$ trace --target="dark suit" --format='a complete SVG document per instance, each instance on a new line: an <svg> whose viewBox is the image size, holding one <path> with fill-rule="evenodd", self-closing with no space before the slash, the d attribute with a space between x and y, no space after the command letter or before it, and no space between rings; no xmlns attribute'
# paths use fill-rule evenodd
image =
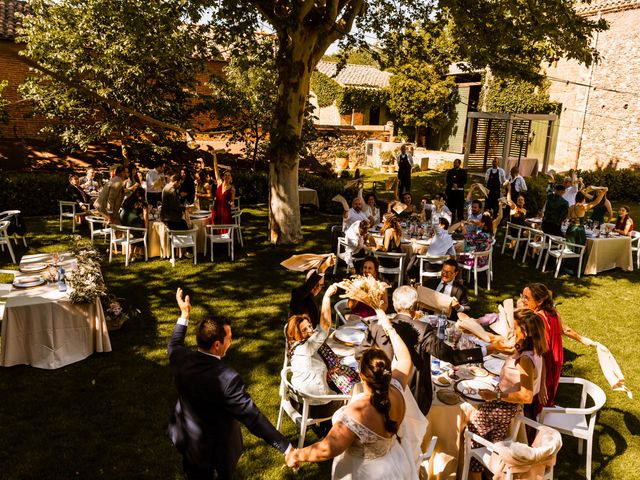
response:
<svg viewBox="0 0 640 480"><path fill-rule="evenodd" d="M478 363L483 361L482 350L478 348L463 350L455 350L437 338L436 331L427 323L412 319L409 315L397 314L391 321L396 331L409 349L413 363L420 375L420 386L416 400L422 412L426 415L430 409L433 394L431 380L431 355L455 365L466 363ZM360 348L363 350L377 345L392 359L394 354L391 342L377 322L371 325L367 335Z"/></svg>
<svg viewBox="0 0 640 480"><path fill-rule="evenodd" d="M457 299L459 303L464 309L465 312L469 311L470 309L467 290L461 282L454 280L452 285L451 296ZM441 282L441 278L430 278L422 285L435 291ZM452 308L451 313L449 318L454 321L458 319L457 311Z"/></svg>
<svg viewBox="0 0 640 480"><path fill-rule="evenodd" d="M176 380L178 399L168 429L169 437L183 456L185 473L189 479L212 479L215 470L220 480L230 478L242 452L243 447L240 423L244 424L251 432L284 453L289 444L288 440L275 429L269 421L258 409L245 389L240 375L217 358L185 347L184 342L187 326L176 324L168 346L170 364Z"/></svg>
<svg viewBox="0 0 640 480"><path fill-rule="evenodd" d="M320 310L311 291L318 284L322 278L321 274L314 272L309 277L302 286L294 288L291 293L290 305L289 306L290 315L297 315L308 314L314 328L319 324L320 316Z"/></svg>

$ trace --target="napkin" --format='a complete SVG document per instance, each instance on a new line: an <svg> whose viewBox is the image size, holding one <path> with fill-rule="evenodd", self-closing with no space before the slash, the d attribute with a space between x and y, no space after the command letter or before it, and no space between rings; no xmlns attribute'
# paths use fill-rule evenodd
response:
<svg viewBox="0 0 640 480"><path fill-rule="evenodd" d="M397 179L397 177L388 177L385 182L385 190L392 190L395 183Z"/></svg>
<svg viewBox="0 0 640 480"><path fill-rule="evenodd" d="M420 285L416 287L418 298L418 303L425 305L428 309L439 313L444 309L447 316L451 315L450 314L453 298L449 296L426 287Z"/></svg>
<svg viewBox="0 0 640 480"><path fill-rule="evenodd" d="M403 212L407 209L407 205L401 202L395 202L394 206L392 207L393 211L397 214L401 214Z"/></svg>
<svg viewBox="0 0 640 480"><path fill-rule="evenodd" d="M280 264L287 269L295 271L307 271L313 268L317 268L324 262L326 258L332 255L331 253L327 254L304 254L294 255L283 261Z"/></svg>
<svg viewBox="0 0 640 480"><path fill-rule="evenodd" d="M341 203L345 211L347 211L349 210L349 206L346 200L342 195L338 194L333 197L332 200L333 201L340 203Z"/></svg>
<svg viewBox="0 0 640 480"><path fill-rule="evenodd" d="M486 342L490 342L491 340L489 335L481 326L476 320L467 316L460 316L456 323L457 326L469 332L475 336Z"/></svg>
<svg viewBox="0 0 640 480"><path fill-rule="evenodd" d="M481 191L484 196L487 197L489 196L489 191L483 184L479 183L476 183L474 184L477 189Z"/></svg>
<svg viewBox="0 0 640 480"><path fill-rule="evenodd" d="M626 392L629 398L632 399L633 395L630 389L625 385L625 379L617 362L607 347L599 343L596 343L598 358L602 372L613 390Z"/></svg>

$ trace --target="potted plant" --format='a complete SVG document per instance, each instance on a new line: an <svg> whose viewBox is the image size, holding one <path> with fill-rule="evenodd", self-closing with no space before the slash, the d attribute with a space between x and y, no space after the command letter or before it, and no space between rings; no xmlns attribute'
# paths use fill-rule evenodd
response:
<svg viewBox="0 0 640 480"><path fill-rule="evenodd" d="M384 172L389 172L393 161L394 159L392 152L388 150L387 150L380 152L379 157L381 161L381 171Z"/></svg>
<svg viewBox="0 0 640 480"><path fill-rule="evenodd" d="M346 151L337 151L335 155L336 168L339 169L344 169L348 168L349 162L349 153Z"/></svg>

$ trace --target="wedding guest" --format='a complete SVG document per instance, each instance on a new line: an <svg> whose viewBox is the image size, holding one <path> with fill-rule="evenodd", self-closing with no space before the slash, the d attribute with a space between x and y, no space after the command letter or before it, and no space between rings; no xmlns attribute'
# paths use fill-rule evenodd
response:
<svg viewBox="0 0 640 480"><path fill-rule="evenodd" d="M598 222L598 224L603 224L607 222L611 222L614 218L613 213L611 202L607 198L606 192L601 201L592 209L590 219L593 222ZM591 187L588 187L587 190L591 190Z"/></svg>
<svg viewBox="0 0 640 480"><path fill-rule="evenodd" d="M334 352L325 344L331 325L331 298L337 291L337 285L333 284L326 290L322 302L322 311L319 324L314 329L307 314L294 315L289 318L286 329L287 343L287 353L292 372L291 383L295 389L305 394L317 396L332 395L341 390L336 385L330 386L328 379L329 374L328 363L333 367L339 364ZM344 402L340 401L325 402L311 399L309 415L313 418L326 418L333 414ZM360 381L354 371L350 379L347 379L346 391L341 393L349 394L354 385ZM294 401L294 406L301 410L303 406Z"/></svg>
<svg viewBox="0 0 640 480"><path fill-rule="evenodd" d="M379 251L386 252L401 253L402 228L398 219L393 213L386 213L383 218L383 225L380 231L382 238L382 244L378 248Z"/></svg>
<svg viewBox="0 0 640 480"><path fill-rule="evenodd" d="M629 217L630 208L627 206L621 206L619 210L619 215L616 220L616 224L613 232L628 236L634 231L634 224L633 220Z"/></svg>
<svg viewBox="0 0 640 480"><path fill-rule="evenodd" d="M79 179L79 183L81 188L86 192L90 194L93 192L97 192L101 189L98 183L95 179L95 170L91 167L87 169L85 176Z"/></svg>
<svg viewBox="0 0 640 480"><path fill-rule="evenodd" d="M354 223L346 230L345 237L346 245L344 255L344 259L351 274L355 273L354 260L364 257L366 253L364 247L366 238L368 233L369 225L367 220L362 220Z"/></svg>
<svg viewBox="0 0 640 480"><path fill-rule="evenodd" d="M118 224L119 220L119 211L124 198L124 183L123 179L128 177L128 170L120 164L114 167L114 174L107 185L104 186L94 204L99 213L107 219L108 223Z"/></svg>
<svg viewBox="0 0 640 480"><path fill-rule="evenodd" d="M467 363L479 363L489 353L500 351L508 351L501 337L492 337L492 343L486 347L463 350L456 350L438 338L435 329L428 323L419 320L416 316L418 297L415 289L406 285L400 287L394 291L392 296L393 308L397 313L391 321L410 353L414 365L419 373L420 381L416 400L423 414L427 415L432 402L431 361L431 355L455 365ZM378 323L372 323L360 348L363 352L370 347L375 346L382 349L389 358L393 358L395 351L395 345L380 324L378 318Z"/></svg>
<svg viewBox="0 0 640 480"><path fill-rule="evenodd" d="M553 302L552 293L543 283L530 283L523 290L517 307L530 309L540 316L544 323L547 348L544 354L545 376L540 389L540 393L534 400L531 407L525 410L529 418L535 419L544 407L552 407L554 404L564 359L562 334L587 346L596 345L591 340L580 335L562 322Z"/></svg>
<svg viewBox="0 0 640 480"><path fill-rule="evenodd" d="M367 218L370 223L370 225L374 226L379 224L381 220L381 213L380 209L377 204L377 198L375 193L368 193L365 198L365 202L363 207L363 211L367 214Z"/></svg>
<svg viewBox="0 0 640 480"><path fill-rule="evenodd" d="M565 235L567 241L577 245L586 245L586 232L584 224L586 216L586 212L592 209L595 205L601 201L607 191L607 187L597 187L597 196L593 201L587 202L585 195L582 191L576 192L574 204L569 207L568 212L568 217L569 223ZM569 247L578 253L579 247Z"/></svg>
<svg viewBox="0 0 640 480"><path fill-rule="evenodd" d="M489 193L485 205L485 210L491 210L495 214L498 209L498 201L501 195L500 194L501 187L506 180L505 171L499 166L499 157L495 157L492 161L492 166L485 172L485 180Z"/></svg>
<svg viewBox="0 0 640 480"><path fill-rule="evenodd" d="M446 188L447 206L452 213L452 222L458 222L463 220L464 216L463 212L464 208L464 188L467 181L467 171L461 168L461 159L454 159L453 168L447 171L446 178Z"/></svg>
<svg viewBox="0 0 640 480"><path fill-rule="evenodd" d="M146 177L146 185L147 201L150 206L156 208L159 201L161 201L162 193L165 186L166 178L164 172L164 165L161 163L157 163L155 167L149 170Z"/></svg>
<svg viewBox="0 0 640 480"><path fill-rule="evenodd" d="M499 204L498 215L494 220L490 211L485 211L482 216L479 225L467 224L462 224L462 230L465 241L463 254L459 255L458 262L468 266L474 266L474 257L472 253L488 251L491 247L498 226L503 216L503 205ZM488 257L480 257L477 261L477 266L481 267L486 265L488 261Z"/></svg>
<svg viewBox="0 0 640 480"><path fill-rule="evenodd" d="M207 170L203 169L196 174L196 201L197 205L200 210L210 210L212 202L213 194L212 195L211 176Z"/></svg>
<svg viewBox="0 0 640 480"><path fill-rule="evenodd" d="M454 321L458 319L458 313L465 313L471 309L468 298L468 292L462 281L457 279L459 272L459 265L455 259L451 258L444 261L440 270L441 274L440 278L429 278L422 284L426 287L453 298L449 319Z"/></svg>
<svg viewBox="0 0 640 480"><path fill-rule="evenodd" d="M402 212L398 213L399 216L406 217L418 213L417 207L413 202L413 198L411 192L406 192L401 195L401 201L406 207ZM395 213L394 207L398 204L399 200L389 203L387 211L389 213Z"/></svg>
<svg viewBox="0 0 640 480"><path fill-rule="evenodd" d="M427 251L427 255L432 257L455 256L456 254L454 245L454 241L451 235L448 231L449 227L449 223L446 217L443 216L439 218L439 223L435 227L435 234L431 241Z"/></svg>
<svg viewBox="0 0 640 480"><path fill-rule="evenodd" d="M235 196L236 192L235 188L232 184L233 180L231 170L226 170L221 174L218 165L217 155L214 149L212 153L214 165L214 172L217 186L214 197L214 204L212 214L212 223L216 225L233 223L232 210L235 200Z"/></svg>
<svg viewBox="0 0 640 480"><path fill-rule="evenodd" d="M345 232L356 222L363 220L368 220L368 211L363 210L364 204L363 199L359 197L355 197L352 201L352 207L348 210L344 210L343 215L342 231Z"/></svg>
<svg viewBox="0 0 640 480"><path fill-rule="evenodd" d="M377 280L379 279L379 263L377 258L373 256L366 256L362 263L362 276L370 276ZM362 302L349 299L348 304L351 313L359 316L365 318L375 315L375 310ZM388 293L386 289L383 297L381 309L386 312L388 305Z"/></svg>
<svg viewBox="0 0 640 480"><path fill-rule="evenodd" d="M411 191L411 176L413 165L413 159L410 153L407 152L407 146L403 144L399 154L397 157L398 171L397 175L398 181L398 196L401 198L404 193Z"/></svg>
<svg viewBox="0 0 640 480"><path fill-rule="evenodd" d="M131 195L123 201L120 211L120 225L141 228L148 228L148 205L145 199L145 194L143 188L139 188L132 191ZM137 243L133 248L133 258L136 259L142 256L144 250ZM135 237L142 237L145 233L136 231L131 233Z"/></svg>
<svg viewBox="0 0 640 480"><path fill-rule="evenodd" d="M192 205L195 201L195 195L196 191L195 182L193 178L189 169L185 167L182 167L180 172L181 182L179 191L181 202L184 206L188 205Z"/></svg>
<svg viewBox="0 0 640 480"><path fill-rule="evenodd" d="M520 195L524 196L527 191L527 186L524 178L520 175L518 166L513 166L510 171L510 175L508 180L509 184L509 188L508 190L510 193L512 198L516 198Z"/></svg>
<svg viewBox="0 0 640 480"><path fill-rule="evenodd" d="M432 201L434 208L432 209L431 222L434 224L438 224L440 218L446 218L450 225L452 221L452 213L446 205L446 196L441 193L434 195Z"/></svg>
<svg viewBox="0 0 640 480"><path fill-rule="evenodd" d="M200 480L216 478L222 480L231 479L243 449L240 423L250 431L284 454L292 449L289 441L279 433L257 407L245 389L243 380L235 370L222 361L232 343L232 331L229 321L218 317L204 318L196 328L197 352L183 345L189 323L191 306L189 296L183 297L183 289L177 288L176 299L181 312L168 345L169 363L174 376L178 395L176 406L167 431L169 437L183 457L184 474L188 480Z"/></svg>
<svg viewBox="0 0 640 480"><path fill-rule="evenodd" d="M131 165L129 170L129 174L124 183L124 198L125 200L131 196L137 189L141 188L142 184L141 176L136 165Z"/></svg>
<svg viewBox="0 0 640 480"><path fill-rule="evenodd" d="M544 382L544 372L542 356L547 352L547 348L544 325L539 316L530 309L514 311L514 324L516 344L516 352L507 359L500 373L500 380L495 390L481 389L477 392L486 401L478 405L471 416L468 430L486 439L490 442L495 443L505 439L512 421L522 406L531 404ZM472 457L470 467L471 473L469 478L475 480L481 480L482 464ZM483 446L474 441L471 448L478 448Z"/></svg>
<svg viewBox="0 0 640 480"><path fill-rule="evenodd" d="M544 210L544 214L541 225L542 231L547 234L562 237L563 235L561 227L568 214L569 204L563 196L566 187L562 184L556 184L552 192L548 195L546 204Z"/></svg>
<svg viewBox="0 0 640 480"><path fill-rule="evenodd" d="M474 199L473 195L478 185L474 183L469 190L465 204L465 206L467 213L467 217L466 221L470 223L479 224L482 217L482 201L478 199Z"/></svg>
<svg viewBox="0 0 640 480"><path fill-rule="evenodd" d="M162 207L160 211L160 218L167 226L171 230L187 230L188 226L183 217L185 209L181 202L179 195L179 191L181 179L180 176L173 174L162 192Z"/></svg>
<svg viewBox="0 0 640 480"><path fill-rule="evenodd" d="M334 265L336 256L332 254L326 258L324 262L316 269L308 270L304 284L293 289L292 288L289 306L289 315L307 315L311 322L312 327L316 328L320 320L320 311L316 303L315 298L321 291L324 285L324 278L326 270Z"/></svg>
<svg viewBox="0 0 640 480"><path fill-rule="evenodd" d="M565 188L563 195L563 197L567 202L570 207L574 205L576 200L575 199L577 194L582 188L582 179L577 177L573 169L569 171L569 175L564 177L563 183Z"/></svg>
<svg viewBox="0 0 640 480"><path fill-rule="evenodd" d="M86 205L83 204L89 204L90 200L89 196L80 186L79 180L77 176L72 174L68 178L69 182L66 190L67 200L75 202L81 205L82 210L86 210Z"/></svg>
<svg viewBox="0 0 640 480"><path fill-rule="evenodd" d="M396 357L393 364L384 352L375 348L366 350L359 361L359 369L364 392L355 395L350 403L336 412L333 417L333 427L324 439L303 449L293 451L287 458L287 466L295 468L304 462L322 462L333 458L332 480L361 478L378 479L417 479L417 464L405 453L410 436L400 431L406 412L410 412L415 402L405 390L412 367L411 357L406 346L384 313L378 310L378 323L392 342ZM404 445L404 450L398 439L401 434Z"/></svg>

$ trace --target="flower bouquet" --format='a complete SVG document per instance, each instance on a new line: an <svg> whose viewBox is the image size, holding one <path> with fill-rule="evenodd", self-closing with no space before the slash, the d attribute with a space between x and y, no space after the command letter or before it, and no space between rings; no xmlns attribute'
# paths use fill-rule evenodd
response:
<svg viewBox="0 0 640 480"><path fill-rule="evenodd" d="M391 286L385 282L381 282L370 276L355 275L348 279L344 280L337 285L346 292L339 297L346 298L358 301L374 309L378 309L382 308L385 290Z"/></svg>
<svg viewBox="0 0 640 480"><path fill-rule="evenodd" d="M105 318L108 330L112 331L120 329L125 322L131 318L133 318L141 312L136 309L126 309L123 305L120 299L112 295L104 296L102 301L105 314Z"/></svg>

